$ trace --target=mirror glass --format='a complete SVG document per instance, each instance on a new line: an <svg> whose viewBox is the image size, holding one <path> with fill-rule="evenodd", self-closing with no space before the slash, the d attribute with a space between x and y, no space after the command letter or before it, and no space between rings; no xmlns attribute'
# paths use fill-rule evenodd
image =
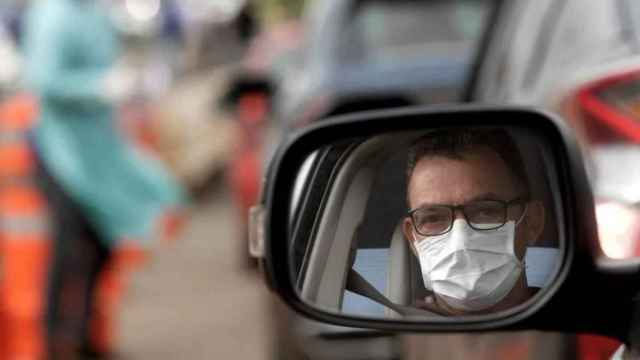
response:
<svg viewBox="0 0 640 360"><path fill-rule="evenodd" d="M289 242L292 277L302 300L321 310L366 317L418 320L490 315L523 309L535 303L554 280L561 266L565 244L563 237L561 204L554 160L548 152L551 147L540 139L520 128L472 127L453 127L409 132L400 132L341 140L313 151L298 171L290 201Z"/></svg>

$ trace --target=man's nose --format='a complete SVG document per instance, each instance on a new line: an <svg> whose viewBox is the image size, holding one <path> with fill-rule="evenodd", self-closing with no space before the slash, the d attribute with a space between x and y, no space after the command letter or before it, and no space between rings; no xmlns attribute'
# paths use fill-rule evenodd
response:
<svg viewBox="0 0 640 360"><path fill-rule="evenodd" d="M459 209L455 209L453 213L453 221L461 219L466 220L466 218L462 210L463 209L457 208Z"/></svg>
<svg viewBox="0 0 640 360"><path fill-rule="evenodd" d="M465 244L468 233L467 227L467 223L464 217L456 217L453 222L452 227L450 231L450 244L453 248L458 249L463 248Z"/></svg>

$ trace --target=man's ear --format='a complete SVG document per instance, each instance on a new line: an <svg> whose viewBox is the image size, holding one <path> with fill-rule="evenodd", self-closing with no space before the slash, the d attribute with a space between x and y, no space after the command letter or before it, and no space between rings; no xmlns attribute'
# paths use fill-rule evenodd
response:
<svg viewBox="0 0 640 360"><path fill-rule="evenodd" d="M528 246L532 246L536 244L540 239L542 235L544 229L545 217L545 210L542 202L538 200L534 200L529 203L527 207L526 221Z"/></svg>
<svg viewBox="0 0 640 360"><path fill-rule="evenodd" d="M417 251L416 251L414 243L415 240L413 234L413 226L412 221L410 217L405 217L402 224L402 228L405 240L407 241L410 248L413 253L417 258L418 256Z"/></svg>

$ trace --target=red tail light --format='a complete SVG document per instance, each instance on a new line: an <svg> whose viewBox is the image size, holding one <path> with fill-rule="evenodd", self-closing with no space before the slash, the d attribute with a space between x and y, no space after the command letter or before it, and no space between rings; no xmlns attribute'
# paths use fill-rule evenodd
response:
<svg viewBox="0 0 640 360"><path fill-rule="evenodd" d="M640 70L633 70L606 77L587 84L579 89L575 98L582 123L588 143L593 144L621 141L640 143Z"/></svg>

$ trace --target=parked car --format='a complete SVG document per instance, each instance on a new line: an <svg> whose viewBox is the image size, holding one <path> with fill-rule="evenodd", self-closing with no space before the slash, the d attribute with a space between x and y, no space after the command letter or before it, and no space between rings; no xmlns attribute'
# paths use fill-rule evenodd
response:
<svg viewBox="0 0 640 360"><path fill-rule="evenodd" d="M276 117L284 128L298 128L327 116L368 109L386 108L414 104L429 104L459 102L462 97L474 60L474 56L493 5L493 1L437 1L331 0L327 1L312 1L304 12L305 38L299 59L288 69L277 94L275 106Z"/></svg>

